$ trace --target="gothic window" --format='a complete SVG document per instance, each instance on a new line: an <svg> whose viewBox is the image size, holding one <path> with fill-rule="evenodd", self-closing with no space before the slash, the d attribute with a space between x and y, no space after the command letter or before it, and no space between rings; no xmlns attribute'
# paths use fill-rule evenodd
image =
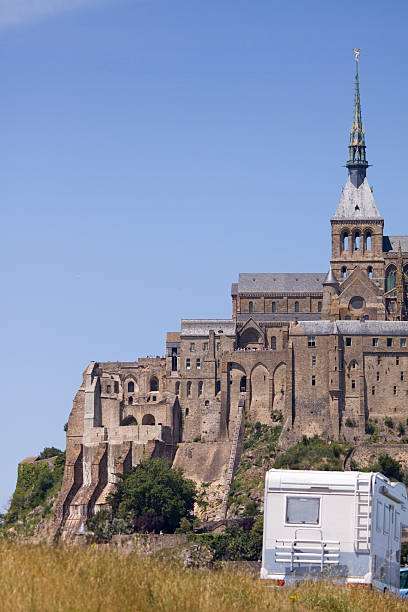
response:
<svg viewBox="0 0 408 612"><path fill-rule="evenodd" d="M391 265L388 269L386 273L386 292L390 291L395 288L396 284L396 270L395 266Z"/></svg>
<svg viewBox="0 0 408 612"><path fill-rule="evenodd" d="M300 302L296 301L295 300L294 309L296 313L299 312L299 303Z"/></svg>
<svg viewBox="0 0 408 612"><path fill-rule="evenodd" d="M128 392L133 393L134 391L134 382L132 381L131 380L128 384L127 389L128 387Z"/></svg>
<svg viewBox="0 0 408 612"><path fill-rule="evenodd" d="M119 393L119 383L118 381L114 381L114 393Z"/></svg>
<svg viewBox="0 0 408 612"><path fill-rule="evenodd" d="M128 399L128 404L131 405L133 404L133 397L130 396Z"/></svg>
<svg viewBox="0 0 408 612"><path fill-rule="evenodd" d="M242 376L240 382L240 392L246 392L246 384L247 384L246 380L246 376Z"/></svg>
<svg viewBox="0 0 408 612"><path fill-rule="evenodd" d="M249 313L252 313L253 311L253 303L251 300L249 303Z"/></svg>
<svg viewBox="0 0 408 612"><path fill-rule="evenodd" d="M203 381L199 381L198 386L198 396L199 398L202 394L203 388Z"/></svg>
<svg viewBox="0 0 408 612"><path fill-rule="evenodd" d="M343 251L347 251L349 248L349 235L347 231L342 234L341 246L341 250Z"/></svg>
<svg viewBox="0 0 408 612"><path fill-rule="evenodd" d="M180 389L180 382L176 382L175 387L175 394L178 395L179 395Z"/></svg>
<svg viewBox="0 0 408 612"><path fill-rule="evenodd" d="M271 349L276 350L276 336L272 336L271 339L270 343L271 347Z"/></svg>
<svg viewBox="0 0 408 612"><path fill-rule="evenodd" d="M272 313L275 313L276 311L276 302L272 302Z"/></svg>
<svg viewBox="0 0 408 612"><path fill-rule="evenodd" d="M108 384L106 389L107 393L111 393L111 386L112 385Z"/></svg>
<svg viewBox="0 0 408 612"><path fill-rule="evenodd" d="M191 381L188 381L187 384L187 397L190 397L191 395L191 388L192 384Z"/></svg>
<svg viewBox="0 0 408 612"><path fill-rule="evenodd" d="M358 231L356 231L354 235L354 250L360 250L360 232Z"/></svg>
<svg viewBox="0 0 408 612"><path fill-rule="evenodd" d="M368 231L365 236L365 249L366 251L370 251L372 247L372 236L371 231Z"/></svg>
<svg viewBox="0 0 408 612"><path fill-rule="evenodd" d="M372 266L368 266L367 271L368 277L371 278L372 278L373 275L373 271Z"/></svg>
<svg viewBox="0 0 408 612"><path fill-rule="evenodd" d="M152 377L150 381L150 391L158 391L159 389L159 385L158 380L156 377Z"/></svg>
<svg viewBox="0 0 408 612"><path fill-rule="evenodd" d="M343 279L345 279L347 274L347 269L344 265L341 270L341 275Z"/></svg>
<svg viewBox="0 0 408 612"><path fill-rule="evenodd" d="M318 312L321 313L322 311L322 302L320 301L318 301Z"/></svg>

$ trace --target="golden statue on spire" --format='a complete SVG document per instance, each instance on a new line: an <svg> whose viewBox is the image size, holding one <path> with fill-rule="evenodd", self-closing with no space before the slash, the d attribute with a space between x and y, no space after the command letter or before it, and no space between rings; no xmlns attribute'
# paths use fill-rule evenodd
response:
<svg viewBox="0 0 408 612"><path fill-rule="evenodd" d="M355 61L358 62L359 60L360 48L358 49L353 49L353 50L355 54Z"/></svg>

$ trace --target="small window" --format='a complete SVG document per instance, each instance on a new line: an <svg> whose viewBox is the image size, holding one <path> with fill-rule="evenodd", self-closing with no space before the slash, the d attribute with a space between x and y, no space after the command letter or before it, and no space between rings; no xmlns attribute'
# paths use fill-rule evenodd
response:
<svg viewBox="0 0 408 612"><path fill-rule="evenodd" d="M187 384L187 397L191 396L191 388L192 384L191 381L188 381Z"/></svg>
<svg viewBox="0 0 408 612"><path fill-rule="evenodd" d="M396 365L399 365L399 356L396 356Z"/></svg>
<svg viewBox="0 0 408 612"><path fill-rule="evenodd" d="M316 356L312 356L312 366L316 366Z"/></svg>
<svg viewBox="0 0 408 612"><path fill-rule="evenodd" d="M392 347L392 338L387 338L387 347Z"/></svg>
<svg viewBox="0 0 408 612"><path fill-rule="evenodd" d="M109 383L106 388L107 393L111 393L111 386Z"/></svg>
<svg viewBox="0 0 408 612"><path fill-rule="evenodd" d="M119 383L118 381L114 381L114 393L119 393Z"/></svg>
<svg viewBox="0 0 408 612"><path fill-rule="evenodd" d="M314 386L316 385L316 378L314 374L311 379L311 385Z"/></svg>
<svg viewBox="0 0 408 612"><path fill-rule="evenodd" d="M400 373L400 381L404 381L404 373L402 370Z"/></svg>
<svg viewBox="0 0 408 612"><path fill-rule="evenodd" d="M216 395L220 392L221 388L221 382L222 381L218 380L217 379L215 387Z"/></svg>
<svg viewBox="0 0 408 612"><path fill-rule="evenodd" d="M350 365L351 365L352 370L353 369L356 369L357 365L357 362L354 360L353 360Z"/></svg>
<svg viewBox="0 0 408 612"><path fill-rule="evenodd" d="M390 507L389 505L385 505L384 508L384 525L383 523L384 534L389 534L390 526Z"/></svg>
<svg viewBox="0 0 408 612"><path fill-rule="evenodd" d="M381 373L377 372L376 377L377 382L380 381L380 374Z"/></svg>
<svg viewBox="0 0 408 612"><path fill-rule="evenodd" d="M154 394L152 397L152 401L155 402L157 398Z"/></svg>
<svg viewBox="0 0 408 612"><path fill-rule="evenodd" d="M393 388L393 394L394 396L397 395L397 388L395 385Z"/></svg>
<svg viewBox="0 0 408 612"><path fill-rule="evenodd" d="M302 497L288 496L286 500L286 524L302 524L319 525L320 498L314 497Z"/></svg>
<svg viewBox="0 0 408 612"><path fill-rule="evenodd" d="M294 309L295 313L299 312L299 302L297 301L295 301L294 305Z"/></svg>
<svg viewBox="0 0 408 612"><path fill-rule="evenodd" d="M379 501L377 501L377 505L376 522L376 527L377 531L382 531L383 525L383 503Z"/></svg>
<svg viewBox="0 0 408 612"><path fill-rule="evenodd" d="M196 360L196 368L199 369L201 368L201 360L202 359L198 358Z"/></svg>
<svg viewBox="0 0 408 612"><path fill-rule="evenodd" d="M207 351L208 349L208 342L204 342L206 343L203 343L203 351Z"/></svg>
<svg viewBox="0 0 408 612"><path fill-rule="evenodd" d="M354 389L356 388L356 382L353 378L351 381L351 388Z"/></svg>
<svg viewBox="0 0 408 612"><path fill-rule="evenodd" d="M218 351L220 350L221 344L222 343L218 342L216 344L216 350Z"/></svg>
<svg viewBox="0 0 408 612"><path fill-rule="evenodd" d="M366 235L366 243L365 247L366 251L370 251L372 247L372 245L371 247L372 237L371 232L367 232Z"/></svg>
<svg viewBox="0 0 408 612"><path fill-rule="evenodd" d="M341 270L341 275L343 279L345 279L347 275L347 269L344 265Z"/></svg>
<svg viewBox="0 0 408 612"><path fill-rule="evenodd" d="M315 336L308 336L308 347L315 347L316 345Z"/></svg>
<svg viewBox="0 0 408 612"><path fill-rule="evenodd" d="M342 237L342 250L344 251L348 250L349 244L348 245L349 239L349 237L348 232L345 232Z"/></svg>
<svg viewBox="0 0 408 612"><path fill-rule="evenodd" d="M381 363L381 357L379 354L377 357L377 365L380 365Z"/></svg>
<svg viewBox="0 0 408 612"><path fill-rule="evenodd" d="M371 279L373 276L373 270L371 266L370 265L367 269L367 273L369 278Z"/></svg>
<svg viewBox="0 0 408 612"><path fill-rule="evenodd" d="M350 337L346 337L346 346L348 347L352 346L352 338Z"/></svg>
<svg viewBox="0 0 408 612"><path fill-rule="evenodd" d="M271 344L271 349L276 350L276 338L277 337L273 336L271 338L270 346Z"/></svg>
<svg viewBox="0 0 408 612"><path fill-rule="evenodd" d="M372 386L371 390L371 394L374 395L375 395L375 386Z"/></svg>
<svg viewBox="0 0 408 612"><path fill-rule="evenodd" d="M180 382L176 382L175 385L175 394L178 396L180 392Z"/></svg>
<svg viewBox="0 0 408 612"><path fill-rule="evenodd" d="M322 303L320 300L318 303L318 313L321 313L322 311Z"/></svg>
<svg viewBox="0 0 408 612"><path fill-rule="evenodd" d="M159 385L158 380L156 377L152 377L150 381L150 391L158 391L159 389Z"/></svg>
<svg viewBox="0 0 408 612"><path fill-rule="evenodd" d="M276 302L272 302L272 313L275 313L276 311Z"/></svg>
<svg viewBox="0 0 408 612"><path fill-rule="evenodd" d="M188 371L191 367L191 362L190 358L187 358L186 361L186 368Z"/></svg>
<svg viewBox="0 0 408 612"><path fill-rule="evenodd" d="M133 404L133 398L131 395L128 399L128 404L131 405Z"/></svg>
<svg viewBox="0 0 408 612"><path fill-rule="evenodd" d="M195 352L195 344L196 343L192 342L190 344L190 352Z"/></svg>
<svg viewBox="0 0 408 612"><path fill-rule="evenodd" d="M199 381L198 386L198 396L199 398L202 394L203 390L203 381Z"/></svg>
<svg viewBox="0 0 408 612"><path fill-rule="evenodd" d="M372 346L374 347L378 347L378 338L372 338Z"/></svg>
<svg viewBox="0 0 408 612"><path fill-rule="evenodd" d="M354 246L355 250L360 250L360 232L358 231L356 232L355 233L354 242Z"/></svg>
<svg viewBox="0 0 408 612"><path fill-rule="evenodd" d="M240 382L240 392L246 392L247 380L246 376L242 376Z"/></svg>
<svg viewBox="0 0 408 612"><path fill-rule="evenodd" d="M128 387L128 392L133 393L134 391L134 382L132 381L131 380L128 384L127 389Z"/></svg>
<svg viewBox="0 0 408 612"><path fill-rule="evenodd" d="M249 308L248 306L249 312L250 313L254 312L253 311L253 303L251 300L249 303Z"/></svg>
<svg viewBox="0 0 408 612"><path fill-rule="evenodd" d="M406 346L406 338L400 338L400 347L405 348Z"/></svg>

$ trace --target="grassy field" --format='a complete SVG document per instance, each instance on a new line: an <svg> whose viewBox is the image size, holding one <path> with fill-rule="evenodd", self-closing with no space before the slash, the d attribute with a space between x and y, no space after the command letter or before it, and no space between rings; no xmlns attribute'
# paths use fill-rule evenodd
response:
<svg viewBox="0 0 408 612"><path fill-rule="evenodd" d="M178 612L199 610L205 612L293 610L303 611L322 610L333 612L386 611L408 610L408 604L396 598L365 590L338 588L328 584L307 585L297 589L271 589L249 574L220 570L186 570L176 566L165 565L153 560L132 556L126 557L96 548L80 549L38 547L13 544L0 544L0 610L5 611L23 612L92 611L155 611Z"/></svg>

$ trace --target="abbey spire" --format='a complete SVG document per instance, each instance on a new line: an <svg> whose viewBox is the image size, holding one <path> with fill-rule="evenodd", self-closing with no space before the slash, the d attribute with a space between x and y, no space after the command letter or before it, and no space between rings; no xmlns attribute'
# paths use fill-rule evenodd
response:
<svg viewBox="0 0 408 612"><path fill-rule="evenodd" d="M356 64L355 83L354 106L353 120L350 132L349 154L349 158L346 164L352 184L357 188L363 183L366 175L366 169L368 165L366 158L366 151L364 127L362 121L360 97L358 66L360 49L354 50Z"/></svg>

